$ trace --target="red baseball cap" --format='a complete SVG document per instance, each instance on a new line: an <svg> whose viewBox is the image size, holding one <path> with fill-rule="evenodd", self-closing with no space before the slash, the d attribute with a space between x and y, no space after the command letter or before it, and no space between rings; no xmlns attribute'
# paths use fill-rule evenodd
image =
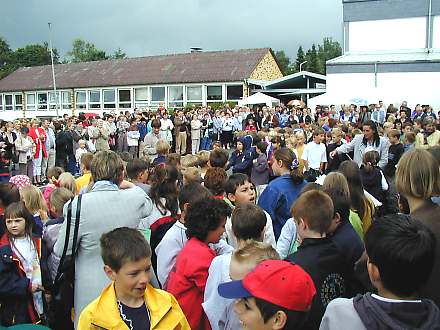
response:
<svg viewBox="0 0 440 330"><path fill-rule="evenodd" d="M230 299L236 299L248 297L255 297L261 299L278 306L283 307L289 310L305 312L309 310L316 292L315 286L309 274L299 266L286 261L276 260L266 260L260 264L242 280L224 283L219 285L218 290L220 296Z"/></svg>

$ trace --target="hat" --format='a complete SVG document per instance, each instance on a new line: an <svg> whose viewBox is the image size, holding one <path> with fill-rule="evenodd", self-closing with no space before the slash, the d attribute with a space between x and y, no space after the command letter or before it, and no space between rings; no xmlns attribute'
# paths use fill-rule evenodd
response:
<svg viewBox="0 0 440 330"><path fill-rule="evenodd" d="M259 264L259 265L241 281L235 281L224 283L219 285L218 290L220 296L230 299L235 299L249 297L255 297L289 310L305 312L309 310L316 292L313 281L308 273L307 273L299 266L286 261L276 260L267 260Z"/></svg>
<svg viewBox="0 0 440 330"><path fill-rule="evenodd" d="M31 181L29 177L25 175L16 175L12 177L11 177L9 181L11 183L17 186L18 189L20 190L25 187L31 185Z"/></svg>

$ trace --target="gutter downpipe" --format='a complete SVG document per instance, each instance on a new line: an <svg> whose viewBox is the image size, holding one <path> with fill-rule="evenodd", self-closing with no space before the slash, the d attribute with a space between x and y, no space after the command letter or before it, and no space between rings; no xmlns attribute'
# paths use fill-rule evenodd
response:
<svg viewBox="0 0 440 330"><path fill-rule="evenodd" d="M432 42L431 29L432 23L431 25L432 17L432 0L429 0L428 20L428 31L427 48L427 52L430 53L431 51Z"/></svg>

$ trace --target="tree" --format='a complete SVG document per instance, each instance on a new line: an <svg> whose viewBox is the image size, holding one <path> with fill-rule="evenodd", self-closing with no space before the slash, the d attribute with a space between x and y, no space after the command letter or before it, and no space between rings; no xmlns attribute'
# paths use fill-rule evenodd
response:
<svg viewBox="0 0 440 330"><path fill-rule="evenodd" d="M290 58L285 54L286 53L282 50L275 52L275 56L277 60L281 70L284 75L286 75L290 73Z"/></svg>
<svg viewBox="0 0 440 330"><path fill-rule="evenodd" d="M121 48L118 48L113 54L111 57L111 58L116 59L123 59L127 57L125 52L122 51Z"/></svg>
<svg viewBox="0 0 440 330"><path fill-rule="evenodd" d="M33 66L46 65L51 64L51 59L50 50L47 42L41 45L37 44L26 45L24 48L20 48L15 51L13 55L14 60L14 64L17 68L20 67ZM54 63L59 63L59 58L58 51L55 49L53 49Z"/></svg>
<svg viewBox="0 0 440 330"><path fill-rule="evenodd" d="M311 49L308 50L306 54L306 58L307 62L305 65L308 71L312 72L317 73L321 72L320 64L315 44L313 44Z"/></svg>
<svg viewBox="0 0 440 330"><path fill-rule="evenodd" d="M332 38L324 38L323 40L323 44L318 46L318 57L320 62L323 69L320 73L325 74L326 70L326 61L337 57L342 55L342 49L338 41L333 41Z"/></svg>
<svg viewBox="0 0 440 330"><path fill-rule="evenodd" d="M0 37L0 79L1 79L10 73L14 70L14 68L12 64L12 57L13 53L9 45L6 40Z"/></svg>
<svg viewBox="0 0 440 330"><path fill-rule="evenodd" d="M297 57L295 63L295 71L298 72L300 71L300 64L306 61L306 57L302 47L301 45L298 49L297 53Z"/></svg>
<svg viewBox="0 0 440 330"><path fill-rule="evenodd" d="M71 57L71 62L75 63L82 62L93 61L104 60L109 58L105 51L97 49L94 44L85 41L78 38L73 41L72 50L67 53L68 56Z"/></svg>

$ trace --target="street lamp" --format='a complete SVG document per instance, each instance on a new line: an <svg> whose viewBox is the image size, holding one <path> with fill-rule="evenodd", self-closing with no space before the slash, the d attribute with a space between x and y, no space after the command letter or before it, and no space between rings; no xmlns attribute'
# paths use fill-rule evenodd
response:
<svg viewBox="0 0 440 330"><path fill-rule="evenodd" d="M59 103L59 98L57 94L56 83L55 77L54 62L53 54L52 41L51 28L51 24L49 21L48 25L49 29L49 43L50 47L51 63L52 71L53 87L56 103L56 116L58 119L59 115L59 107L58 109Z"/></svg>
<svg viewBox="0 0 440 330"><path fill-rule="evenodd" d="M299 68L300 73L302 70L302 65L308 62L309 61L305 61L301 63L300 62Z"/></svg>

